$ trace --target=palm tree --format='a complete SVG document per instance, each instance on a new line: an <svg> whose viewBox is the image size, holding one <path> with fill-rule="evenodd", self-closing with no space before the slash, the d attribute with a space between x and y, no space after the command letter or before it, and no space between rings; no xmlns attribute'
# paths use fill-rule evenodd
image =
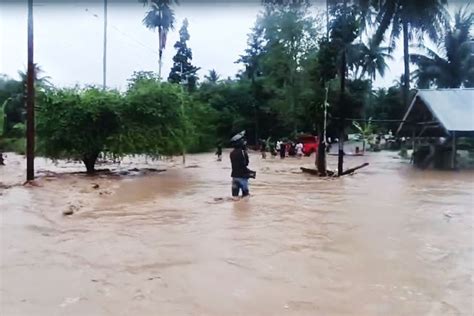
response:
<svg viewBox="0 0 474 316"><path fill-rule="evenodd" d="M178 0L137 0L140 2L150 7L150 9L146 14L143 20L143 24L149 29L154 30L158 30L159 42L159 70L158 75L161 80L162 61L162 57L163 51L166 47L166 43L167 35L169 31L174 29L175 16L174 12L171 8L171 4L178 4Z"/></svg>
<svg viewBox="0 0 474 316"><path fill-rule="evenodd" d="M34 79L36 88L45 89L53 85L51 83L49 80L52 78L48 76L42 76L45 72L42 68L42 67L37 64L34 64ZM25 71L18 71L18 74L20 78L20 80L25 88L26 89L27 76L27 72Z"/></svg>
<svg viewBox="0 0 474 316"><path fill-rule="evenodd" d="M211 69L210 71L209 69L209 74L204 76L206 80L210 83L215 84L220 80L220 76L216 71L215 69Z"/></svg>
<svg viewBox="0 0 474 316"><path fill-rule="evenodd" d="M443 29L447 25L448 15L445 6L448 0L381 0L376 2L379 10L377 18L378 24L378 28L372 40L375 45L379 45L383 41L385 32L391 27L390 42L390 47L394 49L396 40L402 35L403 39L404 61L404 77L403 94L404 104L407 105L409 101L410 78L409 57L409 42L415 34L421 42L423 34L426 34L433 40L437 40Z"/></svg>
<svg viewBox="0 0 474 316"><path fill-rule="evenodd" d="M371 80L375 80L378 74L383 77L388 67L386 59L394 59L389 52L391 48L378 46L371 42L367 45L363 43L353 44L348 53L348 63L351 69L355 69L354 76L356 78L361 79L367 74Z"/></svg>
<svg viewBox="0 0 474 316"><path fill-rule="evenodd" d="M438 42L439 54L425 46L420 46L426 54L410 54L410 60L419 67L415 72L415 76L417 80L418 87L423 88L428 88L433 85L439 88L447 88L474 87L474 40L470 32L474 22L474 12L468 12L467 7L456 12L454 20L454 25L448 28L443 39Z"/></svg>

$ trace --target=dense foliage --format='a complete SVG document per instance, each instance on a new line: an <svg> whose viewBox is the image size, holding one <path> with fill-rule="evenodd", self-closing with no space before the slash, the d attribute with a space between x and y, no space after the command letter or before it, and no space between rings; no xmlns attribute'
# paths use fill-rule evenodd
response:
<svg viewBox="0 0 474 316"><path fill-rule="evenodd" d="M40 142L39 148L46 156L55 158L70 157L82 160L86 166L88 172L93 172L95 163L100 153L115 147L121 127L121 122L119 113L122 106L121 96L116 92L103 92L94 88L84 90L74 89L61 89L50 91L39 109L38 114L37 132Z"/></svg>
<svg viewBox="0 0 474 316"><path fill-rule="evenodd" d="M161 59L168 32L173 30L175 21L173 9L176 0L138 0L148 7L143 23L149 28L158 31L160 65L158 73L141 71L133 74L126 91L103 91L95 88L49 89L42 76L37 76L38 150L51 157L69 157L84 160L91 171L99 153L109 153L114 155L139 154L158 156L208 150L218 143L226 144L233 134L246 129L251 146L263 139L291 138L300 133L320 134L323 129L323 105L327 91L329 104L327 134L330 138L341 137L341 132L364 130L371 118L370 130L380 132L395 131L404 112L409 90L410 71L408 61L410 42L414 37L420 41L425 34L437 42L439 48L430 50L423 46L421 54L412 54L412 62L416 64L415 78L419 87L471 87L474 82L472 43L473 13L466 9L455 15L453 24L448 26L445 0L347 1L329 0L327 22L325 12L316 12L308 0L263 0L262 8L248 37L247 46L236 62L243 68L234 78L221 78L216 69L210 69L202 82L198 83L196 72L200 67L192 64L192 51L188 44L189 36L187 19L182 24L170 75L166 83L161 77ZM0 104L3 110L3 138L16 139L25 134L24 75L18 80L0 76ZM403 38L405 71L399 82L388 88L374 90L373 81L387 72L387 64L398 38ZM368 121L357 126L349 121L354 118ZM5 149L6 142L0 140L0 150Z"/></svg>
<svg viewBox="0 0 474 316"><path fill-rule="evenodd" d="M116 91L103 91L93 87L84 89L54 89L48 92L38 108L38 118L37 131L40 142L38 148L46 156L56 158L67 157L82 160L86 166L88 172L93 172L95 163L101 153L116 155L133 154L142 154L154 156L180 154L183 147L189 147L190 151L206 150L212 146L208 122L212 117L212 111L205 105L191 100L189 96L183 93L178 85L161 83L154 75L139 73L132 80L126 93L122 94Z"/></svg>

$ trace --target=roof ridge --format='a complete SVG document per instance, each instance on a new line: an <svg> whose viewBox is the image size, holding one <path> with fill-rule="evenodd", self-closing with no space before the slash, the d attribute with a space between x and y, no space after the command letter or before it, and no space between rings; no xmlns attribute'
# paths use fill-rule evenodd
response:
<svg viewBox="0 0 474 316"><path fill-rule="evenodd" d="M474 90L474 88L437 88L435 89L417 89L417 91L459 91L470 90Z"/></svg>

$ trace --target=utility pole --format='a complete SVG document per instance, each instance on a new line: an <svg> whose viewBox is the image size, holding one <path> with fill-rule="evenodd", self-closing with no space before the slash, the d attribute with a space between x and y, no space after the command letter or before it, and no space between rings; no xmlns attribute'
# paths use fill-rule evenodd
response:
<svg viewBox="0 0 474 316"><path fill-rule="evenodd" d="M326 32L327 38L329 41L329 0L326 0Z"/></svg>
<svg viewBox="0 0 474 316"><path fill-rule="evenodd" d="M184 86L187 82L188 81L184 79L183 67L183 63L181 60L180 71L180 76L181 96L181 110L183 118L184 119L185 118L184 99ZM185 122L184 129L184 134L182 146L182 157L183 165L185 165L186 161L186 147L185 145L187 133L186 135L186 127L187 122ZM161 58L160 61L161 63Z"/></svg>
<svg viewBox="0 0 474 316"><path fill-rule="evenodd" d="M29 181L34 179L34 167L35 145L35 123L34 119L35 95L35 89L34 85L35 77L34 56L33 33L33 0L28 0L28 22L27 45L28 49L27 56L27 94L26 103L27 115L26 138L26 157L27 167L26 174L27 172L26 180Z"/></svg>
<svg viewBox="0 0 474 316"><path fill-rule="evenodd" d="M107 89L106 88L106 80L107 60L107 0L104 0L104 21L103 40L103 90Z"/></svg>
<svg viewBox="0 0 474 316"><path fill-rule="evenodd" d="M339 100L340 122L340 131L338 146L338 176L342 176L343 170L344 151L345 129L345 118L346 114L345 99L346 77L347 67L347 52L346 43L343 43L342 56L340 74L340 93ZM343 5L344 10L344 14L346 14L347 4L347 0L344 0Z"/></svg>
<svg viewBox="0 0 474 316"><path fill-rule="evenodd" d="M345 128L345 99L346 73L346 49L344 46L342 53L342 58L340 76L341 83L340 84L339 108L340 114L340 120L339 125L340 131L338 145L338 176L341 176L343 172L344 148Z"/></svg>

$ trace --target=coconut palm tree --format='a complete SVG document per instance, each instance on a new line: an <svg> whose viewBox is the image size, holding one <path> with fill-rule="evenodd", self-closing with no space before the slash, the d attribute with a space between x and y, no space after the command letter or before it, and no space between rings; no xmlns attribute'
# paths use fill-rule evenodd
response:
<svg viewBox="0 0 474 316"><path fill-rule="evenodd" d="M175 17L174 12L171 7L174 4L179 4L177 0L137 0L145 5L147 5L150 9L146 14L143 20L143 24L149 29L154 30L158 30L159 44L159 70L158 75L161 80L162 62L162 57L163 51L166 47L166 43L167 35L169 31L174 29Z"/></svg>
<svg viewBox="0 0 474 316"><path fill-rule="evenodd" d="M467 7L465 7L456 12L454 19L454 25L448 28L443 39L438 42L439 53L425 46L421 46L425 54L410 54L410 60L419 67L415 72L418 87L423 88L428 88L433 85L439 88L447 88L474 87L474 39L470 31L474 23L474 12L468 12Z"/></svg>
<svg viewBox="0 0 474 316"><path fill-rule="evenodd" d="M42 67L37 64L34 64L34 79L36 88L45 89L52 86L52 83L49 81L52 77L41 75L45 73L45 72ZM27 75L27 71L18 71L18 74L20 78L20 80L25 88L26 90Z"/></svg>
<svg viewBox="0 0 474 316"><path fill-rule="evenodd" d="M353 44L348 54L348 63L353 71L354 69L354 77L360 79L367 75L371 80L375 80L378 74L383 77L388 67L386 60L393 59L392 55L389 53L390 49L389 47L383 47L375 45L371 42L367 45L364 43L359 43Z"/></svg>
<svg viewBox="0 0 474 316"><path fill-rule="evenodd" d="M380 0L377 5L379 12L377 17L378 27L372 40L374 44L378 46L384 39L384 35L388 29L391 29L390 38L390 47L394 49L397 38L403 37L404 67L404 77L403 93L404 104L407 105L409 100L410 79L409 56L409 43L416 35L421 42L424 34L428 35L432 40L437 41L440 35L447 24L448 18L446 7L447 0Z"/></svg>

